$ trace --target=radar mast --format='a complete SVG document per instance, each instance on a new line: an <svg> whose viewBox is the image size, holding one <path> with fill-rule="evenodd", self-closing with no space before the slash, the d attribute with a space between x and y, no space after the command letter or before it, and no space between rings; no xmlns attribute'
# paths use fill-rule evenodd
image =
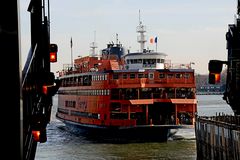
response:
<svg viewBox="0 0 240 160"><path fill-rule="evenodd" d="M140 43L140 52L143 52L145 48L145 45L146 41L147 41L144 33L146 32L146 26L143 25L141 20L140 13L140 9L139 12L139 25L137 27L137 32L140 34L137 38L138 43Z"/></svg>
<svg viewBox="0 0 240 160"><path fill-rule="evenodd" d="M96 31L94 31L94 40L91 44L90 42L91 54L91 56L94 56L92 57L96 56L96 52L95 54L97 46L96 39Z"/></svg>

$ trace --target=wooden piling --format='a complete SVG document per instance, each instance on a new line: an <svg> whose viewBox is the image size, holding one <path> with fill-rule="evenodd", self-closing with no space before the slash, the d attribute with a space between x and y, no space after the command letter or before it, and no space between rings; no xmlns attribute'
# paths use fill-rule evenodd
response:
<svg viewBox="0 0 240 160"><path fill-rule="evenodd" d="M221 160L240 160L240 116L236 116L220 114L219 115L213 116L212 117L198 116L196 118L195 126L197 154L197 160L216 160L214 159Z"/></svg>

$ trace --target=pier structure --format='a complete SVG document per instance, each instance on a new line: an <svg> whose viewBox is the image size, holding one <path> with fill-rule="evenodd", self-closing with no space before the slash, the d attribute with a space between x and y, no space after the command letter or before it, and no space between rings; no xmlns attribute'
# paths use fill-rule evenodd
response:
<svg viewBox="0 0 240 160"><path fill-rule="evenodd" d="M220 114L218 115L209 117L201 116L197 116L195 126L197 153L197 160L216 160L240 160L240 116L236 116Z"/></svg>
<svg viewBox="0 0 240 160"><path fill-rule="evenodd" d="M220 82L220 77L222 69L223 64L227 64L227 69L226 88L223 94L223 98L226 102L232 109L235 115L225 115L221 114L211 117L205 117L201 116L196 118L195 126L195 130L197 149L197 159L200 160L240 160L240 84L240 44L239 46L240 38L240 0L237 0L237 12L235 22L234 24L229 24L228 28L228 32L226 34L228 57L226 61L214 60L210 60L208 65L209 73L209 84L216 84Z"/></svg>
<svg viewBox="0 0 240 160"><path fill-rule="evenodd" d="M51 64L49 63L57 62L57 45L50 43L50 11L49 0L30 0L28 8L25 12L29 12L30 16L31 42L30 41L28 55L24 65L21 64L21 51L20 18L19 8L20 0L14 0L10 1L2 1L0 8L1 8L0 35L0 50L2 54L2 59L9 62L2 64L2 68L6 68L2 72L2 78L5 94L2 94L2 98L5 103L5 107L2 107L1 112L8 116L2 116L2 130L3 146L2 157L8 157L4 159L30 160L34 160L38 143L43 143L47 141L47 133L46 128L50 120L52 105L52 98L57 91L60 83L55 77L53 72L51 72ZM11 64L6 67L6 64Z"/></svg>

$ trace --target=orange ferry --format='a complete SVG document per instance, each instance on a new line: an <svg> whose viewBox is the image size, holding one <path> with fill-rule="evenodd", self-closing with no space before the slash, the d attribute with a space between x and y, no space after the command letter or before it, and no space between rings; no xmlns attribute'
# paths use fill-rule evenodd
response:
<svg viewBox="0 0 240 160"><path fill-rule="evenodd" d="M163 53L148 50L144 49L145 37L144 38L145 27L140 23L137 30L140 34L138 41L140 44L140 51L135 53L125 53L123 46L119 43L113 44L108 44L106 49L102 50L100 55L96 55L94 51L96 47L94 41L92 47L93 53L88 56L78 58L74 60L74 66L68 65L59 73L59 80L61 80L61 85L58 92L58 107L56 117L68 125L88 131L97 135L101 133L113 136L122 136L129 138L151 139L165 141L174 134L180 128L194 128L195 114L197 110L196 89L194 73L194 69L191 68L191 64L185 65L176 65L172 64L165 59L167 55Z"/></svg>

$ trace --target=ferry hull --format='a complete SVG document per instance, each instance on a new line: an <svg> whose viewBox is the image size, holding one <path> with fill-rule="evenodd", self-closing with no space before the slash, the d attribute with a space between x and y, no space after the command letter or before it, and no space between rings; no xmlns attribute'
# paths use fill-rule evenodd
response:
<svg viewBox="0 0 240 160"><path fill-rule="evenodd" d="M102 141L121 142L147 142L151 141L158 142L164 142L166 141L175 134L176 134L179 128L190 128L188 127L173 125L142 125L130 127L118 127L108 126L110 127L104 126L90 125L82 124L66 120L60 119L58 116L58 119L62 121L67 126L70 131L78 134L78 133L86 137L87 138L94 140Z"/></svg>

